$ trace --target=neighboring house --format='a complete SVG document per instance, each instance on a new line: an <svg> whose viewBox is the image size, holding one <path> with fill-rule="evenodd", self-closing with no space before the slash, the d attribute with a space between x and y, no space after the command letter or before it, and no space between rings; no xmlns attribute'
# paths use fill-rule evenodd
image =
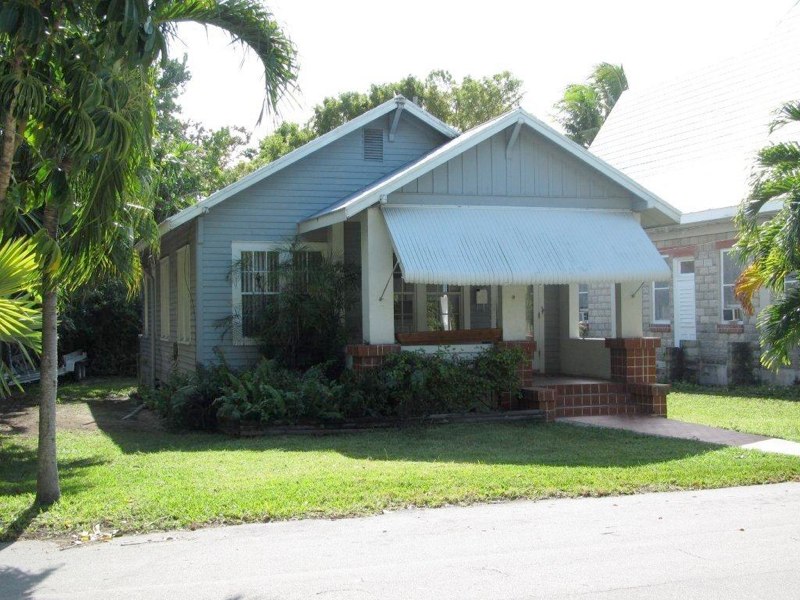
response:
<svg viewBox="0 0 800 600"><path fill-rule="evenodd" d="M214 362L220 352L232 367L246 366L258 357L251 330L259 305L281 290L269 273L280 258L278 248L299 234L309 252L319 252L354 264L361 272L361 301L347 316L353 344L346 350L355 369L373 366L387 353L409 348L435 349L447 345L468 353L492 341L522 346L529 356L524 375L529 380L531 366L540 373L578 375L617 380L637 403L664 394L656 385L653 343L643 340L641 282L665 279L670 271L643 229L678 224L680 213L637 183L522 110L514 110L460 135L415 105L398 96L161 223L161 255L146 257L145 319L140 362L143 381L152 384L178 370L189 371L197 364ZM607 340L580 340L577 319L581 282L608 285L615 309Z"/></svg>
<svg viewBox="0 0 800 600"><path fill-rule="evenodd" d="M731 378L733 341L751 343L756 361L759 354L755 317L744 314L734 295L732 287L741 269L730 249L737 239L733 218L740 202L747 197L756 152L777 136L769 136L769 125L777 109L785 102L800 98L800 11L794 10L767 41L743 54L652 89L626 90L589 149L683 212L679 225L644 226L673 272L669 278L644 286L643 325L645 333L662 338L658 364L665 370L670 347L684 345L701 383L727 383ZM606 336L612 304L606 286L591 286L586 296L590 335ZM792 384L800 375L795 367L773 374L761 371L763 379ZM769 293L761 293L754 303L756 311L770 302ZM797 131L778 131L779 136L797 136Z"/></svg>

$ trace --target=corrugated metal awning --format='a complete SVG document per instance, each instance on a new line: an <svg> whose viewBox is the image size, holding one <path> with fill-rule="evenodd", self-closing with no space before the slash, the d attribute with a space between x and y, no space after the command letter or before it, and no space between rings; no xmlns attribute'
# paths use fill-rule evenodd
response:
<svg viewBox="0 0 800 600"><path fill-rule="evenodd" d="M405 280L410 283L477 285L553 284L665 280L670 278L670 270L640 225L630 212L622 211L518 207L394 206L383 205L382 209Z"/></svg>

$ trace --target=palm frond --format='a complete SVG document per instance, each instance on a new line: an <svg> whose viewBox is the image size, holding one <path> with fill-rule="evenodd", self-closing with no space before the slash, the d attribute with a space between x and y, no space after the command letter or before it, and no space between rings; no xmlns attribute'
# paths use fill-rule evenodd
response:
<svg viewBox="0 0 800 600"><path fill-rule="evenodd" d="M277 23L274 17L264 5L254 0L178 0L155 4L153 22L163 29L165 35L169 35L174 24L182 22L192 22L219 28L229 34L233 43L239 44L255 53L264 66L265 98L261 113L276 110L279 99L295 90L297 74L296 48Z"/></svg>

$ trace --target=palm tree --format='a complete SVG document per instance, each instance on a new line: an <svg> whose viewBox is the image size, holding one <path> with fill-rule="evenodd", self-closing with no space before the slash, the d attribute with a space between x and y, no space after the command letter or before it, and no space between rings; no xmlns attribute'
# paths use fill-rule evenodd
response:
<svg viewBox="0 0 800 600"><path fill-rule="evenodd" d="M133 249L133 231L138 230L155 243L156 231L149 204L153 178L150 141L154 111L152 63L159 57L166 57L167 42L178 23L190 21L227 30L232 40L255 52L264 65L265 91L264 111L274 109L280 97L294 86L296 68L294 47L272 18L271 14L256 0L190 0L153 3L143 0L72 3L19 1L4 3L0 11L0 120L4 140L0 146L0 223L8 227L20 213L36 209L42 215L37 241L43 258L40 268L42 291L42 338L38 502L49 505L60 497L55 448L55 404L57 389L57 299L60 286L76 286L103 272L123 277L134 288L141 269Z"/></svg>
<svg viewBox="0 0 800 600"><path fill-rule="evenodd" d="M790 364L790 352L800 341L800 286L787 284L787 279L795 279L800 270L800 142L786 141L767 146L758 153L757 171L749 198L742 205L736 218L739 231L738 251L743 262L749 262L737 282L736 293L744 308L752 315L753 309L752 300L756 292L763 287L769 289L776 299L760 313L757 321L763 352L760 360L768 369ZM800 100L784 104L770 126L770 133L786 125L800 123ZM766 203L777 200L781 206L773 216L765 220L758 215Z"/></svg>
<svg viewBox="0 0 800 600"><path fill-rule="evenodd" d="M6 241L0 245L0 343L17 346L24 358L30 361L29 352L38 353L41 349L41 317L38 304L38 296L33 292L38 279L36 245L24 237ZM4 362L0 360L0 396L7 395L10 391L10 384L17 383L14 371Z"/></svg>
<svg viewBox="0 0 800 600"><path fill-rule="evenodd" d="M604 62L595 66L586 84L571 84L565 90L561 100L555 106L557 113L556 118L564 129L567 137L585 147L589 147L616 103L624 91L628 89L628 82L622 65L615 65Z"/></svg>

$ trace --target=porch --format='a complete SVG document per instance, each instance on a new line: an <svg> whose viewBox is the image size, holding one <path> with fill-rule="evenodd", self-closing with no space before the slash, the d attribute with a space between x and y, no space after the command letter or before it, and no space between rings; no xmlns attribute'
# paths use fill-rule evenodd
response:
<svg viewBox="0 0 800 600"><path fill-rule="evenodd" d="M656 339L643 338L642 293L650 281L663 277L668 268L644 233L635 214L623 211L564 210L523 207L383 206L368 207L351 222L332 224L329 235L334 253L358 262L361 272L361 301L348 318L354 343L347 347L348 362L355 370L380 366L386 355L400 351L445 352L471 356L493 344L521 346L526 358L520 366L521 385L528 390L522 404L539 407L550 417L591 414L664 413L664 391L654 388ZM587 283L608 285L612 308L603 337L589 337L581 325L586 319L581 290ZM585 380L570 383L536 382L545 376L578 377Z"/></svg>

